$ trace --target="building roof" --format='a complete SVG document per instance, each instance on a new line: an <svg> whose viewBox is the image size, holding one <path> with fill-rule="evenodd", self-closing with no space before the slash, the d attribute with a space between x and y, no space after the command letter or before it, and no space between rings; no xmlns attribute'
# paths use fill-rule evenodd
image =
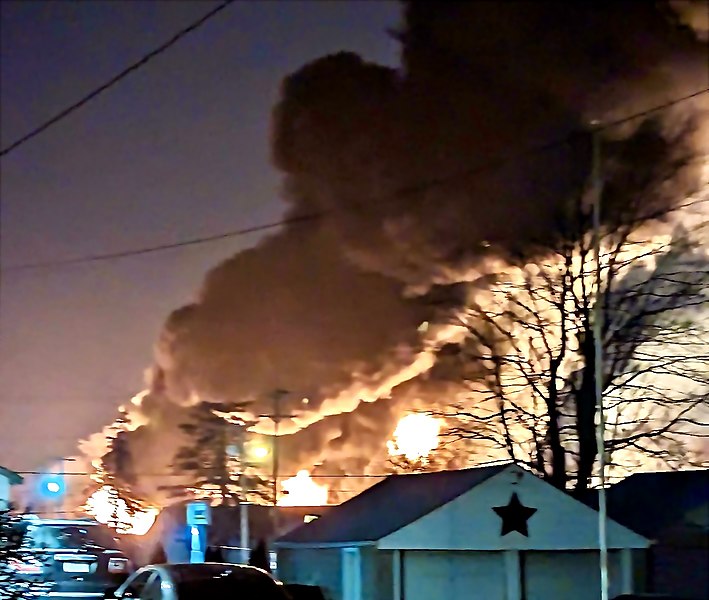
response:
<svg viewBox="0 0 709 600"><path fill-rule="evenodd" d="M254 540L270 540L279 535L302 525L306 515L312 515L320 518L334 506L316 506L312 507L294 506L279 506L275 508L271 505L258 505L250 504L247 509L250 537ZM240 520L241 514L239 506L222 506L211 507L211 514L210 543L217 545L238 545L240 537ZM156 522L156 530L165 531L184 530L186 523L186 503L179 503L166 508L159 515ZM274 532L274 525L277 520L278 532ZM278 518L274 520L274 510Z"/></svg>
<svg viewBox="0 0 709 600"><path fill-rule="evenodd" d="M19 474L15 472L0 465L0 476L3 476L8 479L9 483L12 485L16 485L20 484L24 481L23 477Z"/></svg>
<svg viewBox="0 0 709 600"><path fill-rule="evenodd" d="M279 538L275 544L302 544L307 545L368 542L376 541L431 512L435 509L449 502L507 468L509 464L460 470L390 476L310 523L303 525Z"/></svg>
<svg viewBox="0 0 709 600"><path fill-rule="evenodd" d="M696 509L709 510L709 469L636 473L610 487L607 493L607 504L609 517L642 535L651 538L682 525L686 515ZM595 491L580 499L593 508L598 507L598 496Z"/></svg>

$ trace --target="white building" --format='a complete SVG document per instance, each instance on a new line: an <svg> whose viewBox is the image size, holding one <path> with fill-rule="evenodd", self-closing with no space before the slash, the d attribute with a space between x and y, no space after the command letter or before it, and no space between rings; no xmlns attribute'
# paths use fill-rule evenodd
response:
<svg viewBox="0 0 709 600"><path fill-rule="evenodd" d="M289 533L277 540L279 575L285 582L321 586L328 600L429 600L461 598L483 598L490 600L596 600L600 599L598 512L515 465L506 465L457 471L391 476L316 520ZM608 522L611 597L635 591L634 549L645 549L650 541L615 522Z"/></svg>
<svg viewBox="0 0 709 600"><path fill-rule="evenodd" d="M8 508L10 503L10 489L12 485L17 485L23 483L23 478L18 474L0 465L0 510Z"/></svg>

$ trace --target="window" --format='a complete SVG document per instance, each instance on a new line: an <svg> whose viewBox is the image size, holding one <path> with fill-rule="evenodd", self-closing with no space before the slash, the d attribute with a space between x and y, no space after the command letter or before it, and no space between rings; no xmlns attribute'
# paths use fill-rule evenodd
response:
<svg viewBox="0 0 709 600"><path fill-rule="evenodd" d="M97 525L41 525L28 530L28 536L31 540L33 547L37 549L83 549L89 547L105 549L118 549L117 543L108 529Z"/></svg>

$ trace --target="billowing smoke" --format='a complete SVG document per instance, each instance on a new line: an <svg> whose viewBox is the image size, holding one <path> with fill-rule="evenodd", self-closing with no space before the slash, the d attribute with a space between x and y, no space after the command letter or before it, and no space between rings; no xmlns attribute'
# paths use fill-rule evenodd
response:
<svg viewBox="0 0 709 600"><path fill-rule="evenodd" d="M560 216L586 185L591 162L590 121L609 122L708 86L707 52L700 14L681 3L621 2L406 2L401 30L390 33L402 41L402 64L397 70L369 63L350 53L322 57L286 78L273 117L273 162L282 173L289 218L317 214L317 219L289 224L254 247L231 258L209 272L196 303L175 311L167 321L156 348L153 420L200 400L250 402L253 414L273 412L273 391L285 389L280 408L291 416L282 423L284 473L320 465L323 473L376 471L397 420L406 410L439 404L463 392L455 382L459 372L447 362L445 350L461 333L446 324L449 315L478 293L511 257L533 260L542 254ZM669 110L639 118L607 131L609 188L635 186L648 213L685 197L697 184L697 162L689 160L709 138L699 112L707 108L706 95ZM154 421L135 432L138 445L165 435ZM652 164L656 169L645 178L633 176Z"/></svg>

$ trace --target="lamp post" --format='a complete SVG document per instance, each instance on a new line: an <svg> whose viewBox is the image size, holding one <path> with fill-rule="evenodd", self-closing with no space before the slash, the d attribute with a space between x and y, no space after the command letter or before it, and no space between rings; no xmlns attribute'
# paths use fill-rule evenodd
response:
<svg viewBox="0 0 709 600"><path fill-rule="evenodd" d="M249 503L246 499L246 489L247 483L245 475L246 468L252 464L251 457L257 461L265 459L268 454L268 450L264 447L258 446L249 452L246 446L246 431L242 431L239 446L240 471L239 482L242 498L239 503L240 529L240 559L243 564L247 564L250 557Z"/></svg>
<svg viewBox="0 0 709 600"><path fill-rule="evenodd" d="M43 510L47 515L62 516L65 508L66 484L65 480L66 476L65 462L74 462L75 459L68 457L54 457L48 472L42 474L40 480L39 490L38 490ZM58 462L58 469L54 468Z"/></svg>

